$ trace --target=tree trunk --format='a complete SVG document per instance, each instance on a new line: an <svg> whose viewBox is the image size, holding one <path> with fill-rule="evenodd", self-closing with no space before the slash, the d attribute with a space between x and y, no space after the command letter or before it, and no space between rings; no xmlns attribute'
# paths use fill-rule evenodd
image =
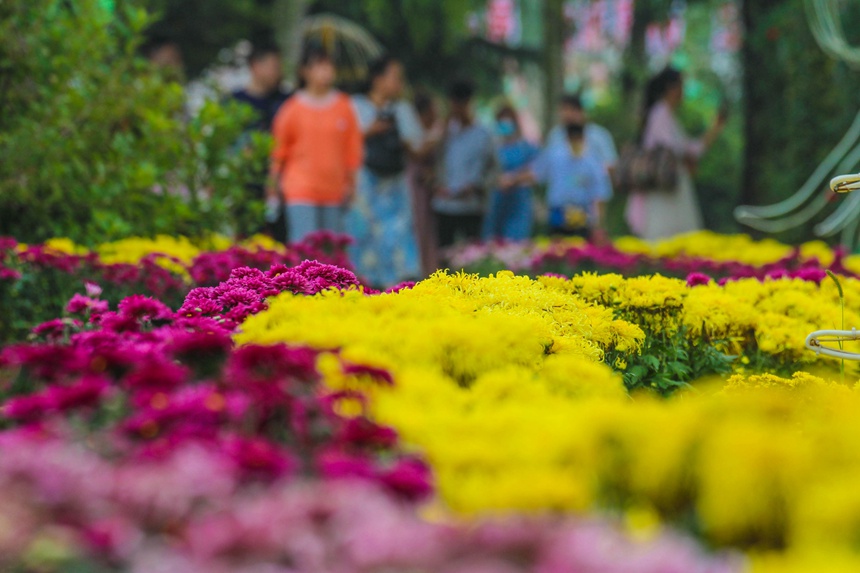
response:
<svg viewBox="0 0 860 573"><path fill-rule="evenodd" d="M551 128L554 122L557 104L563 92L564 86L564 0L544 0L543 11L544 52L543 56L544 66L544 94L543 125L545 133Z"/></svg>
<svg viewBox="0 0 860 573"><path fill-rule="evenodd" d="M768 26L768 20L771 12L787 0L742 0L742 19L745 32L741 55L743 64L744 116L744 134L745 146L741 193L740 200L742 204L754 205L760 203L761 175L761 168L771 153L772 139L769 133L767 110L773 106L774 95L783 93L786 87L779 71L772 68L775 59L776 41L768 41L768 37L775 38L777 28Z"/></svg>

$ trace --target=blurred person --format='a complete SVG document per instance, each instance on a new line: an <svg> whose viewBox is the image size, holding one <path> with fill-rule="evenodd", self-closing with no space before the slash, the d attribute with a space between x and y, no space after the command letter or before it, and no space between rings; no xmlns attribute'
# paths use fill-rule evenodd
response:
<svg viewBox="0 0 860 573"><path fill-rule="evenodd" d="M437 217L438 245L443 248L448 247L461 240L479 239L481 235L486 196L490 187L495 183L496 169L496 154L492 134L475 120L472 102L475 91L474 85L469 80L460 80L453 83L448 90L449 108L449 117L442 146L439 184L433 200L433 207Z"/></svg>
<svg viewBox="0 0 860 573"><path fill-rule="evenodd" d="M411 195L406 174L408 157L418 151L423 139L422 129L412 105L402 99L404 79L403 65L397 60L386 54L370 64L366 93L353 96L353 103L364 138L364 164L358 175L356 196L347 219L347 231L354 239L351 254L358 274L375 287L388 287L409 279L418 279L421 269L413 216Z"/></svg>
<svg viewBox="0 0 860 573"><path fill-rule="evenodd" d="M256 119L250 127L258 131L271 132L275 117L282 104L287 100L290 94L282 88L283 78L284 80L281 55L279 48L273 44L254 45L248 59L248 64L250 75L248 84L243 88L232 93L233 99L251 106L256 112Z"/></svg>
<svg viewBox="0 0 860 573"><path fill-rule="evenodd" d="M176 41L166 37L160 36L155 36L146 41L141 48L142 55L155 67L165 71L173 79L181 82L184 78L184 61L181 49Z"/></svg>
<svg viewBox="0 0 860 573"><path fill-rule="evenodd" d="M640 133L640 143L645 150L662 146L672 150L679 160L677 183L674 189L654 190L646 193L633 191L629 198L626 211L626 218L631 229L636 235L647 240L659 239L701 229L703 225L701 213L692 178L699 160L725 127L725 115L721 112L705 135L699 139L690 138L684 131L675 114L683 101L683 75L676 69L668 67L648 81L644 99L643 122Z"/></svg>
<svg viewBox="0 0 860 573"><path fill-rule="evenodd" d="M413 214L423 276L428 276L439 268L439 259L437 245L437 233L435 217L432 207L432 201L435 191L438 186L437 169L439 158L439 150L445 134L444 122L440 120L437 105L432 96L426 92L417 92L414 97L414 106L423 130L423 138L418 150L413 154L413 161L410 166L413 196Z"/></svg>
<svg viewBox="0 0 860 573"><path fill-rule="evenodd" d="M497 239L516 241L523 241L530 237L534 218L533 203L533 187L527 183L504 188L497 186L490 193L484 229L484 238L488 240ZM502 174L519 173L537 157L540 149L523 137L517 112L509 105L504 105L496 112L496 135L499 140L497 158Z"/></svg>
<svg viewBox="0 0 860 573"><path fill-rule="evenodd" d="M314 231L325 230L340 233L344 232L344 214L355 192L355 176L362 163L363 148L362 135L350 98L334 88L336 72L331 56L320 46L314 43L306 45L301 58L299 72L299 91L281 107L274 120L273 132L275 143L272 157L271 176L280 183L280 190L285 199L290 242L299 242ZM271 181L268 190L269 197L275 197L279 190Z"/></svg>
<svg viewBox="0 0 860 573"><path fill-rule="evenodd" d="M605 207L612 194L612 188L607 170L594 154L588 153L585 137L585 124L580 121L570 121L565 126L565 140L553 137L528 169L516 174L503 175L499 180L503 189L510 189L520 185L537 182L546 184L549 215L548 223L551 235L586 237L599 246L609 241L605 229Z"/></svg>
<svg viewBox="0 0 860 573"><path fill-rule="evenodd" d="M271 133L276 114L290 94L283 89L283 70L280 50L276 45L263 43L254 45L248 59L250 75L248 84L242 89L233 92L231 96L235 101L248 105L255 111L255 117L248 127L243 139L249 138L253 132ZM283 196L279 193L277 197L270 197L267 202L266 217L264 228L265 232L280 241L286 241L288 233L286 223L286 214L284 208ZM260 175L260 182L249 186L250 190L255 198L264 199L266 170L264 166Z"/></svg>
<svg viewBox="0 0 860 573"><path fill-rule="evenodd" d="M559 142L564 143L568 138L566 130L566 125L584 125L584 139L586 152L595 156L606 168L611 176L619 158L616 146L609 130L591 121L584 107L580 96L575 94L567 94L561 97L559 104L558 115L560 123L551 130L548 139L548 143Z"/></svg>

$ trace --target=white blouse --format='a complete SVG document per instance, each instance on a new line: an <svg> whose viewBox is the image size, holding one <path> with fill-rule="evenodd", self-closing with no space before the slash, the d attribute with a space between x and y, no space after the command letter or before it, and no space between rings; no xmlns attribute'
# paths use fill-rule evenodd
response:
<svg viewBox="0 0 860 573"><path fill-rule="evenodd" d="M703 140L691 138L686 134L668 104L664 101L660 101L652 107L647 119L643 140L644 149L650 149L660 146L668 147L680 156L691 156L698 159L705 152Z"/></svg>

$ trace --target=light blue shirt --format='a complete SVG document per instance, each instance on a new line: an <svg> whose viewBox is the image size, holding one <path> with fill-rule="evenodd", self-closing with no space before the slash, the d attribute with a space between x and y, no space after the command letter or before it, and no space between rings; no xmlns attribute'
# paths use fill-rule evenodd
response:
<svg viewBox="0 0 860 573"><path fill-rule="evenodd" d="M483 198L477 195L463 193L469 188L475 186L488 189L489 179L496 166L495 147L492 134L477 122L465 127L452 123L449 127L442 156L442 168L441 181L452 196L447 198L439 197L433 199L433 210L447 214L457 215L481 213L484 209Z"/></svg>
<svg viewBox="0 0 860 573"><path fill-rule="evenodd" d="M609 131L605 128L589 121L585 126L584 133L586 153L593 154L605 168L614 167L618 161L618 153L613 138ZM568 140L563 126L555 126L550 132L547 138L547 146L560 142L564 143Z"/></svg>
<svg viewBox="0 0 860 573"><path fill-rule="evenodd" d="M575 205L590 211L595 201L608 201L612 196L612 189L608 174L604 166L591 154L585 153L581 156L575 156L566 139L562 141L557 140L550 142L533 163L531 169L536 179L547 186L547 202L549 207L554 208Z"/></svg>

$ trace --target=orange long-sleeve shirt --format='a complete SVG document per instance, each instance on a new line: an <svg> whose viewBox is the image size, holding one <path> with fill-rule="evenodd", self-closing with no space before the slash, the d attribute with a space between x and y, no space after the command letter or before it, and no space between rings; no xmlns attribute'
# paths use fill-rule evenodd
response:
<svg viewBox="0 0 860 573"><path fill-rule="evenodd" d="M300 203L316 205L341 205L345 199L350 182L363 162L363 137L350 98L339 92L334 92L322 100L314 100L300 92L284 104L275 117L273 129L275 144L273 155L273 167L280 178L281 186L287 203Z"/></svg>

